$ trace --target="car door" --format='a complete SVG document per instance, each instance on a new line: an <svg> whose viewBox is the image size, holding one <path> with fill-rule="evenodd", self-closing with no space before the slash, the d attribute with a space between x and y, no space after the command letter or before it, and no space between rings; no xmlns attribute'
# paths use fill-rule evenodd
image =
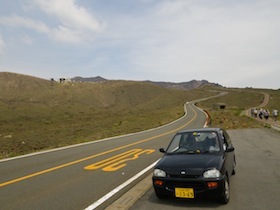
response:
<svg viewBox="0 0 280 210"><path fill-rule="evenodd" d="M223 139L223 147L225 154L224 152L225 158L225 168L228 174L228 176L231 176L234 168L235 162L234 148L229 135L228 134L225 130L221 129L220 132Z"/></svg>

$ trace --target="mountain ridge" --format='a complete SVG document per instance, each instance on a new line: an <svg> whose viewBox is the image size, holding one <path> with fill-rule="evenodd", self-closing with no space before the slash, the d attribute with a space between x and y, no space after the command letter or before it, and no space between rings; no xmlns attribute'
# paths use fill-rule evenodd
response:
<svg viewBox="0 0 280 210"><path fill-rule="evenodd" d="M132 81L135 82L153 84L162 87L170 89L189 90L199 88L206 86L219 87L223 87L223 86L217 83L213 83L206 80L193 80L184 82L180 82L178 83L174 82L154 81L146 80L144 81ZM24 82L27 78L29 82L32 81L38 83L42 82L46 84L50 83L47 79L40 78L33 76L15 73L5 72L0 72L0 81L4 82L5 83L5 81L9 81L9 84L5 84L10 86L11 82L12 80L15 86L19 85L15 83L20 82ZM80 83L101 83L111 81L126 81L128 82L133 80L114 80L106 79L100 76L92 77L87 77L75 76L77 77L69 78L59 78L56 82L65 83L69 82ZM56 81L52 78L49 80L52 82Z"/></svg>
<svg viewBox="0 0 280 210"><path fill-rule="evenodd" d="M159 86L171 89L182 89L180 90L188 89L186 90L199 88L201 87L210 85L211 86L219 87L223 87L223 86L217 83L208 82L207 80L193 80L186 82L174 83L176 82L165 82L161 81L161 82L146 80L147 81L142 81L140 82L144 82L158 85ZM83 77L77 76L71 79L72 82L101 82L110 81L100 76L92 77Z"/></svg>

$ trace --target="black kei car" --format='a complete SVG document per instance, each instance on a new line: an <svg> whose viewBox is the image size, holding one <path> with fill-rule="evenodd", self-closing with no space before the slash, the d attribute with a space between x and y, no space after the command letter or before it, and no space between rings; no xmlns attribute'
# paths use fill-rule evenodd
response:
<svg viewBox="0 0 280 210"><path fill-rule="evenodd" d="M181 131L174 136L166 150L162 148L159 150L165 154L160 161L155 166L153 174L153 184L155 192L158 198L164 198L170 196L180 198L192 199L206 195L212 196L218 199L222 204L228 204L230 197L230 187L229 180L231 175L235 174L235 169L236 163L234 149L230 138L227 132L220 128L199 128L201 129L196 129Z"/></svg>

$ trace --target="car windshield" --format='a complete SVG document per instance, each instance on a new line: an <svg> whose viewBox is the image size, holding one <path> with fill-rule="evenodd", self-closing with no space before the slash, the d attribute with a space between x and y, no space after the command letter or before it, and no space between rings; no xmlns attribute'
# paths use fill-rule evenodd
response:
<svg viewBox="0 0 280 210"><path fill-rule="evenodd" d="M170 154L176 154L180 153L185 154L209 153L213 153L220 152L220 145L217 136L216 132L208 131L204 131L202 132L193 132L179 133L175 135L170 144L166 152Z"/></svg>

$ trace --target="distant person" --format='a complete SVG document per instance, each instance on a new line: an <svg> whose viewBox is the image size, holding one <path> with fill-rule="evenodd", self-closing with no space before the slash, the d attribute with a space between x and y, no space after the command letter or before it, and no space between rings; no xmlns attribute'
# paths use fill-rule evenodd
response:
<svg viewBox="0 0 280 210"><path fill-rule="evenodd" d="M262 108L260 109L258 114L260 119L264 118L263 117L263 109Z"/></svg>
<svg viewBox="0 0 280 210"><path fill-rule="evenodd" d="M278 114L278 110L274 109L272 113L274 121L276 122L277 120Z"/></svg>
<svg viewBox="0 0 280 210"><path fill-rule="evenodd" d="M267 120L268 120L270 114L268 110L267 109L263 111L264 118Z"/></svg>
<svg viewBox="0 0 280 210"><path fill-rule="evenodd" d="M258 111L255 107L254 112L254 117L257 117L258 113Z"/></svg>
<svg viewBox="0 0 280 210"><path fill-rule="evenodd" d="M254 108L253 108L249 111L251 111L251 117L255 116L254 115Z"/></svg>

